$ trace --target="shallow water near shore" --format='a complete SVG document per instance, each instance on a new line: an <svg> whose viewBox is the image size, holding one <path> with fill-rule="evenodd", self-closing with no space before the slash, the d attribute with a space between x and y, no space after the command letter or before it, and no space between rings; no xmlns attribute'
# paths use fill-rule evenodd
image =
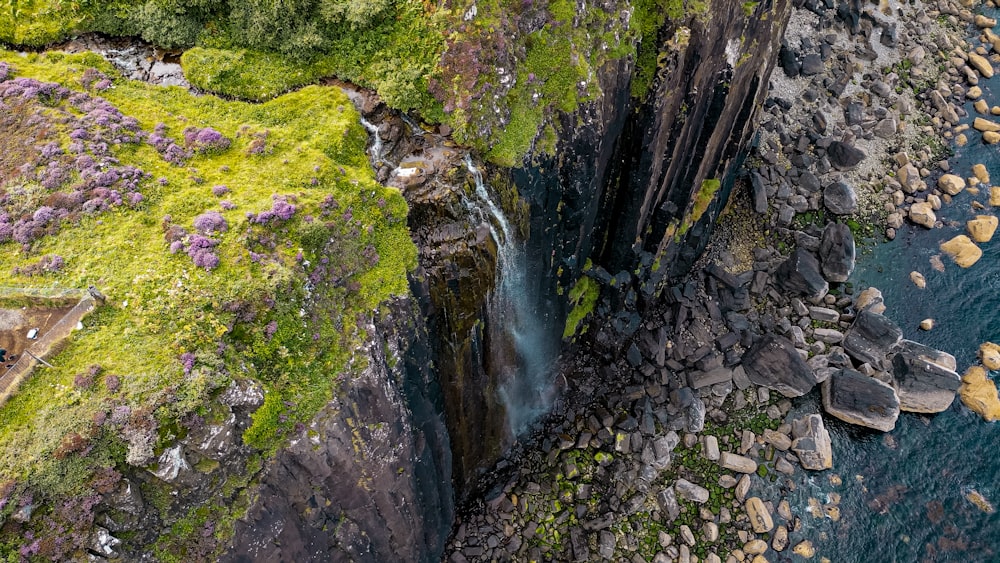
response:
<svg viewBox="0 0 1000 563"><path fill-rule="evenodd" d="M833 440L834 467L831 471L796 473L797 490L786 493L794 514L802 519L802 529L791 534L791 546L803 539L812 540L818 555L837 562L1000 561L1000 512L985 513L966 497L975 490L994 506L1000 508L1000 427L969 411L957 396L949 410L936 415L901 414L894 431L885 435L845 425L829 416L825 418ZM974 266L964 270L939 251L938 244L966 231L965 222L979 214L997 214L988 204L989 186L981 186L979 194L967 189L937 213L945 227L929 230L907 224L900 229L894 241L870 245L860 251L857 269L851 280L856 291L873 286L883 291L888 317L898 324L907 338L953 354L960 374L977 362L978 345L986 341L1000 342L1000 237L980 245L984 255ZM956 154L949 159L952 173L968 178L974 163L985 163L994 185L1000 184L1000 152L997 147L982 144L979 132L969 129L967 146L955 148ZM807 508L812 497L824 508L840 494L838 522L824 511L813 517ZM1000 78L979 81L990 105L1000 104ZM796 403L797 410L815 412L819 404L818 391ZM908 277L914 269L925 276L928 287L919 290ZM921 319L934 318L935 326L930 332L918 329ZM930 258L939 254L945 271L934 270ZM966 106L968 123L977 115L969 102ZM984 204L985 209L972 209L973 200ZM843 483L834 485L833 475L839 476ZM1000 380L996 372L990 374L994 381Z"/></svg>

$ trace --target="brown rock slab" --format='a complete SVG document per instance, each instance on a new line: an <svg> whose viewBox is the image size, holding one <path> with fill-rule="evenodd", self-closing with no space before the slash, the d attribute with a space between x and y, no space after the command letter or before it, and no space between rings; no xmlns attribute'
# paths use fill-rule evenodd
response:
<svg viewBox="0 0 1000 563"><path fill-rule="evenodd" d="M749 497L744 505L751 524L755 532L760 534L770 532L774 527L773 519L765 503L758 497Z"/></svg>
<svg viewBox="0 0 1000 563"><path fill-rule="evenodd" d="M988 59L974 52L968 52L968 61L969 65L976 69L984 78L991 78L994 73L992 66Z"/></svg>
<svg viewBox="0 0 1000 563"><path fill-rule="evenodd" d="M967 229L972 240L979 243L985 243L990 241L1000 223L997 217L986 215L977 215L976 218L967 222Z"/></svg>
<svg viewBox="0 0 1000 563"><path fill-rule="evenodd" d="M981 415L985 420L990 422L1000 419L1000 397L996 386L987 376L986 370L981 366L971 366L962 377L962 385L959 390L959 395L966 406L971 410Z"/></svg>
<svg viewBox="0 0 1000 563"><path fill-rule="evenodd" d="M996 132L1000 131L1000 124L984 118L976 117L973 123L973 127L977 130L983 132Z"/></svg>
<svg viewBox="0 0 1000 563"><path fill-rule="evenodd" d="M989 370L1000 370L1000 345L990 342L984 342L979 349L979 357L988 371Z"/></svg>
<svg viewBox="0 0 1000 563"><path fill-rule="evenodd" d="M917 202L910 207L909 214L910 220L914 223L929 229L933 228L937 219L931 204L927 202Z"/></svg>
<svg viewBox="0 0 1000 563"><path fill-rule="evenodd" d="M972 170L973 174L981 183L985 184L989 184L990 180L989 172L984 164L979 163L972 166Z"/></svg>
<svg viewBox="0 0 1000 563"><path fill-rule="evenodd" d="M943 174L938 180L937 185L943 192L953 196L961 192L966 186L965 180L960 176L953 174Z"/></svg>
<svg viewBox="0 0 1000 563"><path fill-rule="evenodd" d="M1000 140L1000 133L993 131L984 131L983 134L983 141L988 144L997 144Z"/></svg>
<svg viewBox="0 0 1000 563"><path fill-rule="evenodd" d="M940 244L940 249L954 260L956 264L963 268L967 268L975 264L982 256L983 252L967 235L959 235Z"/></svg>

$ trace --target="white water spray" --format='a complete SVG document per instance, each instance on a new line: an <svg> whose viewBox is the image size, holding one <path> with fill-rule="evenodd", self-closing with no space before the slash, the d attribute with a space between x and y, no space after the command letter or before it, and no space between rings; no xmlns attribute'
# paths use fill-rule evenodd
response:
<svg viewBox="0 0 1000 563"><path fill-rule="evenodd" d="M475 194L480 203L478 210L488 210L490 216L481 218L489 225L490 231L497 245L497 267L495 288L488 304L488 319L490 366L501 371L498 395L505 408L510 432L515 437L523 433L540 416L548 412L557 393L553 368L556 353L547 329L535 282L529 275L524 245L517 238L504 213L489 194L481 172L473 163L471 156L466 155L465 164L475 183Z"/></svg>
<svg viewBox="0 0 1000 563"><path fill-rule="evenodd" d="M360 123L371 133L374 138L373 144L370 148L373 163L377 163L382 160L381 151L382 153L383 144L378 126L375 125L368 121L362 116L360 118Z"/></svg>

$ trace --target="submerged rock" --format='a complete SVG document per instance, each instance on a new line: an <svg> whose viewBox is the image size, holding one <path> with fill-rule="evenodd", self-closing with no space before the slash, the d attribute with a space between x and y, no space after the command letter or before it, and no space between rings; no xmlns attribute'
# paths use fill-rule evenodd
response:
<svg viewBox="0 0 1000 563"><path fill-rule="evenodd" d="M1000 418L1000 399L996 385L987 376L986 370L981 366L971 366L962 377L962 384L959 390L959 394L964 404L971 410L979 414L987 421L994 421Z"/></svg>
<svg viewBox="0 0 1000 563"><path fill-rule="evenodd" d="M824 230L820 243L819 254L822 266L822 273L828 281L837 283L847 281L855 266L855 243L853 235L850 229L846 224L838 223L829 223Z"/></svg>
<svg viewBox="0 0 1000 563"><path fill-rule="evenodd" d="M751 497L746 500L745 507L746 511L753 529L756 533L761 534L771 531L774 527L773 519L765 503L758 497Z"/></svg>
<svg viewBox="0 0 1000 563"><path fill-rule="evenodd" d="M859 293L855 301L855 308L860 311L867 310L877 314L883 313L886 309L884 302L883 296L880 290L874 287L869 287Z"/></svg>
<svg viewBox="0 0 1000 563"><path fill-rule="evenodd" d="M824 409L830 414L846 422L886 432L891 431L894 427L900 411L898 398L894 389L887 384L852 369L842 369L832 374L822 385L822 397Z"/></svg>
<svg viewBox="0 0 1000 563"><path fill-rule="evenodd" d="M985 367L990 370L1000 370L1000 345L990 342L984 342L979 349L979 356Z"/></svg>
<svg viewBox="0 0 1000 563"><path fill-rule="evenodd" d="M997 217L986 215L977 215L976 218L967 222L967 229L972 240L978 243L985 243L990 241L997 229L999 221Z"/></svg>
<svg viewBox="0 0 1000 563"><path fill-rule="evenodd" d="M788 339L772 334L768 334L759 339L743 357L743 366L750 380L755 384L776 390L787 397L797 397L808 393L818 382L815 374L802 358Z"/></svg>
<svg viewBox="0 0 1000 563"><path fill-rule="evenodd" d="M910 412L927 413L943 412L950 406L961 383L961 377L955 372L956 362L954 356L909 340L902 340L893 361L893 384L897 392L901 410Z"/></svg>

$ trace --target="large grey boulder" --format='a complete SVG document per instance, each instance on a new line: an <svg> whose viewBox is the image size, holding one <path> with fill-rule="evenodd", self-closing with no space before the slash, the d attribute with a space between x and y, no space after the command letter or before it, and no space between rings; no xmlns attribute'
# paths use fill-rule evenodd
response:
<svg viewBox="0 0 1000 563"><path fill-rule="evenodd" d="M857 197L854 188L841 180L827 185L823 193L824 204L828 210L837 215L848 215L857 211L858 206Z"/></svg>
<svg viewBox="0 0 1000 563"><path fill-rule="evenodd" d="M775 283L782 289L793 295L803 295L809 297L821 297L827 293L829 285L820 272L820 266L818 261L812 253L798 247L776 270L774 274Z"/></svg>
<svg viewBox="0 0 1000 563"><path fill-rule="evenodd" d="M887 354L902 340L902 331L896 324L884 316L867 309L860 311L850 329L846 332L843 346L847 353L860 362L870 364L881 369L885 365Z"/></svg>
<svg viewBox="0 0 1000 563"><path fill-rule="evenodd" d="M961 383L961 378L955 370L957 366L954 356L909 340L902 340L892 362L893 383L898 395L901 410L910 412L929 413L937 413L946 410L951 404Z"/></svg>
<svg viewBox="0 0 1000 563"><path fill-rule="evenodd" d="M774 334L767 334L758 340L743 357L743 366L751 382L777 391L788 397L797 397L808 393L818 382L813 371L802 358L788 339Z"/></svg>
<svg viewBox="0 0 1000 563"><path fill-rule="evenodd" d="M836 371L822 384L822 402L826 412L846 422L886 432L893 430L900 411L898 398L894 389L887 384L852 369L844 369Z"/></svg>
<svg viewBox="0 0 1000 563"><path fill-rule="evenodd" d="M856 252L855 243L852 232L846 224L838 223L828 223L823 232L819 249L819 255L822 266L822 273L828 282L846 282L854 269Z"/></svg>
<svg viewBox="0 0 1000 563"><path fill-rule="evenodd" d="M829 433L825 428L821 414L810 414L792 421L792 434L794 439L791 445L792 451L796 453L803 467L810 470L823 470L832 468L832 443Z"/></svg>
<svg viewBox="0 0 1000 563"><path fill-rule="evenodd" d="M827 150L827 155L832 165L840 170L847 170L855 167L867 156L865 152L848 143L837 141L833 141Z"/></svg>

